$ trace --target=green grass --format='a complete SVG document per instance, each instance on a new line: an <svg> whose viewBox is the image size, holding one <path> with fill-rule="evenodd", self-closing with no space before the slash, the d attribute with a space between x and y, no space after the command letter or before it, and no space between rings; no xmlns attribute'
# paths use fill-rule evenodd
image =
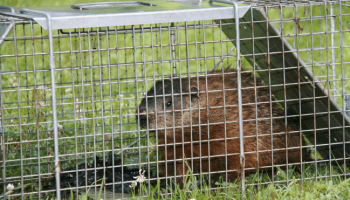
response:
<svg viewBox="0 0 350 200"><path fill-rule="evenodd" d="M195 199L199 200L214 199L297 199L350 199L350 179L346 179L342 176L336 176L331 179L327 177L315 179L310 179L311 177L315 177L315 173L313 164L305 168L302 174L296 172L292 168L288 168L290 172L287 177L285 170L278 169L274 178L275 184L262 184L265 182L272 182L271 177L263 173L257 174L250 174L246 179L246 184L248 184L244 193L241 192L241 185L239 179L232 183L221 182L216 182L217 188L210 188L204 180L201 187L197 185L198 177L194 176L188 171L183 188L181 188L177 185L176 187L168 187L168 194L166 195L164 190L163 196L157 196L156 193L158 185L151 189L149 194L146 187L143 188L143 196L150 197L147 199ZM318 176L327 176L330 170L328 166L326 165L317 168L319 169ZM341 173L342 166L332 168L334 174ZM134 198L129 199L143 199L134 194Z"/></svg>
<svg viewBox="0 0 350 200"><path fill-rule="evenodd" d="M137 136L145 134L139 132L135 123L135 109L142 98L143 93L152 87L155 78L168 77L171 72L170 58L171 50L168 45L170 40L167 29L170 24L152 25L153 29L162 26L162 33L136 33L134 38L129 34L116 34L112 32L108 35L82 34L81 39L54 31L54 46L56 66L56 93L59 124L63 126L59 131L59 149L62 169L82 163L90 162L95 155L101 156L104 152L119 149L136 140ZM45 180L54 169L53 158L51 84L48 60L48 52L47 31L34 24L32 31L29 24L18 24L14 32L10 33L9 37L17 36L18 41L5 41L0 47L2 110L3 129L6 153L5 158L6 162L5 169L6 177L15 183L20 182L25 187L22 192L37 191L46 184ZM324 34L326 21L321 19L311 22L299 22L300 32L295 31L299 26L292 20L283 23L283 33L290 44L301 51L299 55L309 66L316 76L324 76L319 78L326 89L332 89L334 84L326 80L332 73L326 64L330 59L330 49L323 48L330 45L330 34ZM248 187L246 196L253 199L272 198L328 198L327 194L336 195L335 190L345 197L349 194L339 190L349 185L341 178L333 178L331 182L327 177L316 180L297 181L274 186ZM177 59L217 56L224 55L233 45L220 31L219 27L214 26L204 29L189 29L187 33L189 42L193 42L196 34L198 41L214 41L213 43L184 45L186 41L185 30L176 31L176 39L175 54ZM241 198L237 182L220 191L176 190L175 195L184 198L208 199L217 198ZM146 153L137 152L151 150L156 143L153 137L142 140L139 146L126 152L136 154L124 155L124 164L138 166L140 162L144 168L149 161L157 161L157 155L155 150L148 158ZM337 94L345 93L350 90L349 80L340 81L343 74L346 80L350 76L347 62L350 62L350 51L348 47L343 48L344 72L341 71L340 35L336 32L336 45ZM96 0L22 1L5 0L0 4L16 7L26 7L64 5L78 3L97 2ZM220 58L176 63L177 72L186 75L211 68ZM350 33L349 16L343 16L343 46L350 43ZM329 176L329 168L321 167L316 174L315 166L304 177ZM298 7L296 19L309 16L311 10ZM278 20L280 14L278 9L269 9L268 14L270 20ZM314 6L312 10L314 16L324 16L325 7ZM234 50L221 66L231 66L235 63ZM282 15L286 19L293 19L293 8L285 8ZM349 7L342 7L342 13L350 13ZM154 61L160 63L142 65L144 61ZM243 67L251 68L247 61L243 60ZM339 30L339 16L335 20L337 30ZM38 177L43 174L44 180L39 184ZM20 194L23 187L18 187L15 194ZM257 177L251 177L252 183L258 182ZM343 105L342 98L337 98L338 104ZM132 27L117 27L118 31ZM313 38L302 33L314 33ZM270 180L266 177L258 180L265 182ZM139 61L138 65L124 65ZM29 36L33 35L39 38L32 40ZM134 46L147 46L133 50ZM154 47L151 48L151 37L154 41ZM348 173L335 170L331 173ZM275 25L279 28L281 23L275 21ZM79 49L90 50L81 53ZM4 192L1 183L0 194ZM93 49L104 49L98 52ZM136 83L134 76L139 77ZM22 180L21 176L29 177ZM193 26L193 21L187 24ZM38 179L32 181L32 176ZM194 182L194 176L189 180ZM336 6L335 13L339 11ZM148 28L149 24L142 27ZM293 180L292 176L287 180ZM282 177L274 177L275 180Z"/></svg>
<svg viewBox="0 0 350 200"><path fill-rule="evenodd" d="M331 170L334 175L343 173L343 166L332 166L332 171L327 164L318 167L318 172L315 174L314 163L307 166L304 165L304 170L302 174L297 172L291 166L288 170L289 174L287 175L285 170L277 168L274 178L274 184L268 184L272 182L271 177L265 173L256 173L247 175L246 180L246 191L242 193L240 181L229 182L217 181L215 184L216 187L212 187L207 184L206 180L202 181L202 185L198 185L198 177L193 175L191 171L188 171L182 189L174 182L165 189L159 185L148 187L147 182L142 184L141 190L133 191L127 199L133 200L140 199L169 199L180 200L194 199L198 200L217 199L275 199L279 200L292 199L350 199L350 179L347 179L342 176L327 177ZM78 195L78 199L86 200L93 199L87 190L86 194ZM103 198L102 186L98 188L98 199ZM71 191L71 200L74 195ZM315 175L318 176L316 181ZM160 189L161 193L157 193Z"/></svg>

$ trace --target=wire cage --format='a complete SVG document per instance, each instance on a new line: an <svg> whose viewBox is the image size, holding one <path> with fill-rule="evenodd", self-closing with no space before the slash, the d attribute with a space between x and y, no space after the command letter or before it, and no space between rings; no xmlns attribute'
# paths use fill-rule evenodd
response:
<svg viewBox="0 0 350 200"><path fill-rule="evenodd" d="M350 61L348 41L350 37L350 5L348 1L305 1L247 1L147 1L110 2L29 9L0 6L0 106L1 122L0 144L1 154L0 198L65 198L72 193L77 198L82 193L98 194L101 188L103 198L127 198L133 192L145 187L143 195L151 193L151 186L160 184L159 195L170 195L174 183L182 185L189 173L195 176L200 190L233 187L244 191L246 185L275 184L287 184L291 181L319 180L336 178L345 179L349 173L348 167L350 111L348 66ZM143 186L136 182L136 176L145 177ZM9 193L8 184L14 184L13 192ZM234 184L234 180L240 180L240 184Z"/></svg>

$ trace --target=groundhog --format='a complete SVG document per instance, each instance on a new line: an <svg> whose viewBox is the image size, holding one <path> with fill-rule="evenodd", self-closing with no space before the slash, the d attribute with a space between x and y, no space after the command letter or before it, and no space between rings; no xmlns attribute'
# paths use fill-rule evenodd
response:
<svg viewBox="0 0 350 200"><path fill-rule="evenodd" d="M205 75L190 78L186 77L160 80L148 91L146 96L139 105L139 125L150 132L156 133L159 147L162 151L161 162L166 163L161 166L160 177L166 177L180 176L186 174L189 166L194 173L209 173L212 180L216 180L221 175L225 178L226 170L229 180L237 179L242 170L239 155L240 151L238 101L237 84L237 70L213 71ZM288 164L299 163L307 156L304 149L301 154L300 147L301 137L297 127L285 122L285 113L275 102L270 101L270 95L268 86L263 86L261 79L254 79L251 73L243 72L241 76L243 112L243 125L245 160L245 172L255 172L259 170L271 170L271 165L285 166L288 155ZM184 159L189 165L185 165Z"/></svg>

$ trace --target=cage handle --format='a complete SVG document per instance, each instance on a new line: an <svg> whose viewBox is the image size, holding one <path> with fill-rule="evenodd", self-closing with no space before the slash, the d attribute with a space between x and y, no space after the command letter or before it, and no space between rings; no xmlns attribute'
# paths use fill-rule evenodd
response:
<svg viewBox="0 0 350 200"><path fill-rule="evenodd" d="M212 4L213 2L222 3L233 5L235 4L232 2L236 0L209 0L209 4L213 5Z"/></svg>
<svg viewBox="0 0 350 200"><path fill-rule="evenodd" d="M6 6L0 5L0 10L9 10L12 12L10 13L15 13L15 12L14 8L10 6Z"/></svg>
<svg viewBox="0 0 350 200"><path fill-rule="evenodd" d="M81 10L86 10L102 8L118 7L129 6L156 6L156 5L149 3L137 1L129 1L127 2L105 2L91 3L75 4L71 5L71 8Z"/></svg>

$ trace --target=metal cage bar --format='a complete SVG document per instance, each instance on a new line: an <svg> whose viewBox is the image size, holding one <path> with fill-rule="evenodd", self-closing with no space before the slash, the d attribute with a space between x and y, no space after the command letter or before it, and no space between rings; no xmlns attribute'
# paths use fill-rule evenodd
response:
<svg viewBox="0 0 350 200"><path fill-rule="evenodd" d="M60 163L58 145L58 123L57 119L56 102L56 89L55 82L56 84L55 77L55 60L53 46L53 38L51 24L51 15L46 12L42 12L34 10L26 9L22 9L21 12L26 13L31 13L40 15L44 15L47 19L47 23L49 39L49 62L51 74L51 81L52 103L52 112L53 120L54 142L54 151L55 163L56 187L56 196L59 200L61 198L60 191ZM23 187L22 189L22 194L23 192ZM22 182L23 184L23 179Z"/></svg>

